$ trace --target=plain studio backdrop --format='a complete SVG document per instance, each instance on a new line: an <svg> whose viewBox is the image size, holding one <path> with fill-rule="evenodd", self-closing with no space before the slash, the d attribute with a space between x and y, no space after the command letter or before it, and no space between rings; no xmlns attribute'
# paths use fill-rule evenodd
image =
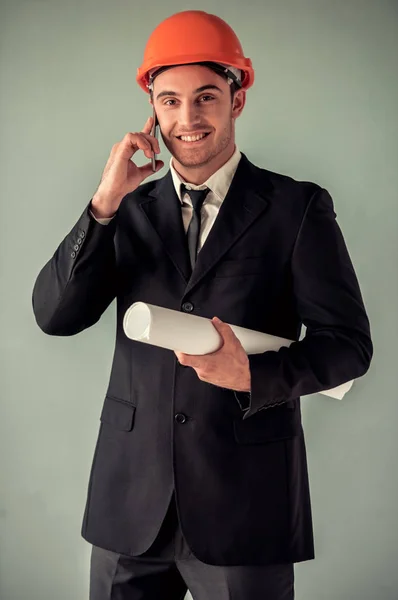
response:
<svg viewBox="0 0 398 600"><path fill-rule="evenodd" d="M49 337L35 323L30 298L36 275L80 215L96 189L112 146L128 131L140 131L150 113L147 97L134 80L147 38L158 22L178 11L198 8L222 16L239 35L245 54L251 58L257 76L237 125L238 146L258 166L322 185L332 194L337 215L359 280L371 324L375 355L368 374L357 382L342 402L316 393L301 400L307 447L315 534L316 560L296 564L296 600L397 600L398 592L397 372L398 240L398 117L398 4L394 1L261 0L194 3L85 0L2 0L0 19L0 151L1 244L0 377L1 384L0 453L0 600L87 600L90 548L80 535L88 479L99 423L99 415L108 381L115 340L115 302L95 326L73 337ZM167 172L169 155L160 142L166 166L155 178Z"/></svg>

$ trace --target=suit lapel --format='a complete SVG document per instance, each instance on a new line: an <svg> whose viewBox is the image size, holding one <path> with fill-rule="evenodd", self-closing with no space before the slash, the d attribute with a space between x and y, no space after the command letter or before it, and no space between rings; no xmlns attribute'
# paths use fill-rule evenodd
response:
<svg viewBox="0 0 398 600"><path fill-rule="evenodd" d="M170 170L157 184L146 199L141 203L141 207L162 243L166 252L185 281L189 280L191 272L191 267L189 257L189 251L183 223L181 205L180 201L176 193Z"/></svg>
<svg viewBox="0 0 398 600"><path fill-rule="evenodd" d="M265 172L257 169L243 153L230 187L208 236L198 255L193 272L191 273L188 248L182 217L181 204L175 191L170 170L158 183L141 206L163 244L166 251L187 284L186 293L199 283L209 270L216 264L235 242L265 211L269 201L268 199L273 187Z"/></svg>

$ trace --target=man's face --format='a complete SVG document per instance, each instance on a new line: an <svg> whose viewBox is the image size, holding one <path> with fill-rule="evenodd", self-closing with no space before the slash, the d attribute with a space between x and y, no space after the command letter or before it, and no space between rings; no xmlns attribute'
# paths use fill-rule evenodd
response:
<svg viewBox="0 0 398 600"><path fill-rule="evenodd" d="M242 110L245 102L245 92L240 90L236 93L232 104L230 87L226 80L208 68L198 65L190 65L170 68L155 78L153 100L160 127L162 138L169 151L181 165L188 168L199 167L209 163L221 154L233 151L235 140L234 121ZM206 136L197 141L182 140L181 136L195 136L204 134Z"/></svg>

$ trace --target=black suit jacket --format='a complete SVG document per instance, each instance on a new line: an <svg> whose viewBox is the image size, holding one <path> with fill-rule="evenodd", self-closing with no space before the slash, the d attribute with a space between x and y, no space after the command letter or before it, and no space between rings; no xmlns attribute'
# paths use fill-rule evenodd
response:
<svg viewBox="0 0 398 600"><path fill-rule="evenodd" d="M117 334L111 375L100 418L99 434L91 470L82 534L88 542L129 556L143 553L157 536L174 488L182 531L193 553L203 562L218 565L249 565L304 561L315 557L305 443L301 421L300 396L324 390L361 376L368 370L373 352L368 321L358 283L328 192L312 182L303 182L256 167L243 155L215 222L199 255L192 276L179 202L169 171L163 178L143 184L124 198L115 218L106 227L96 222L89 214L90 203L36 279L32 302L38 326L49 335L74 335L96 323L113 299L117 298ZM123 333L122 322L126 309L137 300L210 318L217 314L223 321L298 341L302 322L307 326L306 338L280 350L249 356L252 388L251 409L244 414L233 392L201 381L192 368L180 366L173 351L131 341Z"/></svg>

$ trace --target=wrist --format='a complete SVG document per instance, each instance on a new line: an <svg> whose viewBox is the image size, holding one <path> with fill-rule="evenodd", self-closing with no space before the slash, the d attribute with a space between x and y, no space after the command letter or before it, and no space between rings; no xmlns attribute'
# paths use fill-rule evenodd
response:
<svg viewBox="0 0 398 600"><path fill-rule="evenodd" d="M106 203L101 197L95 194L92 199L90 204L90 208L95 218L109 218L113 217L116 213L117 209L109 207L109 202Z"/></svg>

